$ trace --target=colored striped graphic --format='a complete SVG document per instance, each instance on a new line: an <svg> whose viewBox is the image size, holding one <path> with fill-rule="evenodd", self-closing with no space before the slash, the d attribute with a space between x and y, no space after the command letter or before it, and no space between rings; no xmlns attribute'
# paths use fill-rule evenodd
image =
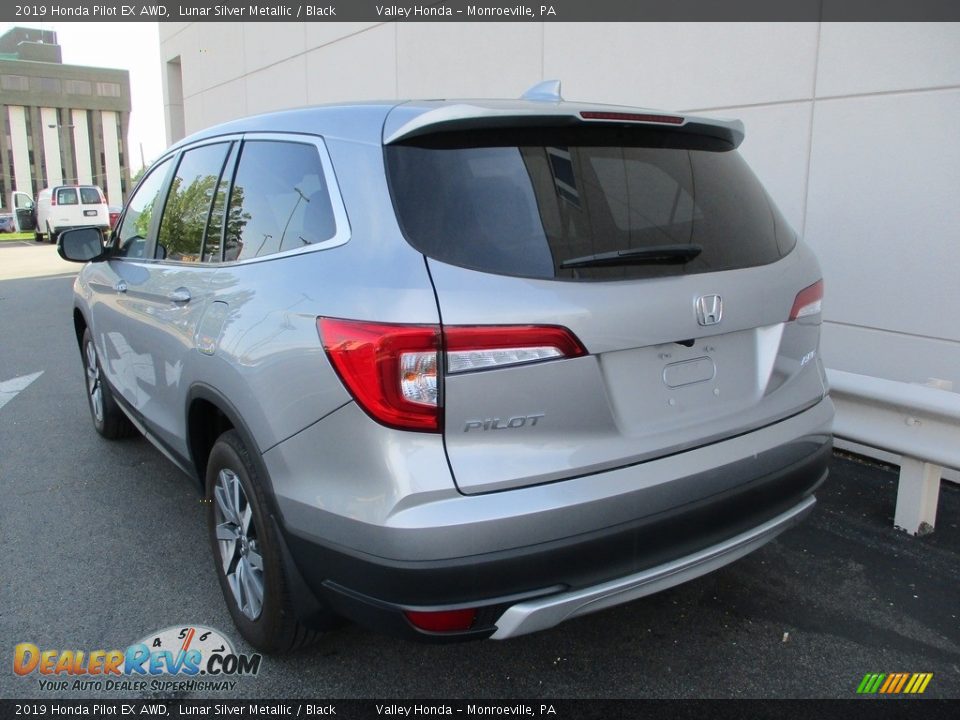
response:
<svg viewBox="0 0 960 720"><path fill-rule="evenodd" d="M933 676L933 673L867 673L862 680L857 689L857 694L921 694L925 691Z"/></svg>

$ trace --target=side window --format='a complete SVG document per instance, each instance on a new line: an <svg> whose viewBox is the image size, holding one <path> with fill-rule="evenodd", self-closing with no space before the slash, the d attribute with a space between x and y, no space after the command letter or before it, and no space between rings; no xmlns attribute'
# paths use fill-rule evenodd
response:
<svg viewBox="0 0 960 720"><path fill-rule="evenodd" d="M145 258L147 239L155 207L170 163L169 157L153 168L128 202L122 223L116 233L116 257Z"/></svg>
<svg viewBox="0 0 960 720"><path fill-rule="evenodd" d="M180 262L200 262L202 257L204 233L218 181L229 146L229 143L219 143L188 150L182 156L175 175L171 182L160 223L158 238L158 257Z"/></svg>
<svg viewBox="0 0 960 720"><path fill-rule="evenodd" d="M335 220L318 150L313 144L278 141L255 141L244 142L230 199L227 231L225 235L224 260L242 260L285 251L328 240L336 234Z"/></svg>
<svg viewBox="0 0 960 720"><path fill-rule="evenodd" d="M75 188L64 188L58 190L56 199L57 201L57 205L77 205L78 203L77 192Z"/></svg>

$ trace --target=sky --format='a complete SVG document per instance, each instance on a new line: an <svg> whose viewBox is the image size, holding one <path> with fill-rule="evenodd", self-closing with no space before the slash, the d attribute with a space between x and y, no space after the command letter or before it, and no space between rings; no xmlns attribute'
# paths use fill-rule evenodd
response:
<svg viewBox="0 0 960 720"><path fill-rule="evenodd" d="M62 50L63 63L125 69L130 72L132 110L128 135L129 167L132 176L141 168L140 144L147 165L166 148L163 106L159 41L157 22L89 22L37 23L25 22L20 23L0 23L0 35L13 26L32 27L55 31Z"/></svg>

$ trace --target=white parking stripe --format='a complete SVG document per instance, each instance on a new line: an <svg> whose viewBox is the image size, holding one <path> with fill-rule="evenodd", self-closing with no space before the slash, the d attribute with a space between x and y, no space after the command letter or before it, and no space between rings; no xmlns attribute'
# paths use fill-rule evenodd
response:
<svg viewBox="0 0 960 720"><path fill-rule="evenodd" d="M35 380L43 374L43 370L35 373L14 378L0 383L0 409L28 386Z"/></svg>

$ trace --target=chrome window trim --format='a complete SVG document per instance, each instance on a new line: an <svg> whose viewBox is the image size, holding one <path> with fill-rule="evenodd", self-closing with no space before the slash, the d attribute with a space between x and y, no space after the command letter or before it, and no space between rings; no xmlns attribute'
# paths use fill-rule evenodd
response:
<svg viewBox="0 0 960 720"><path fill-rule="evenodd" d="M200 268L240 266L330 249L344 244L351 239L351 231L348 217L331 159L323 138L318 135L295 133L251 132L210 137L178 148L173 152L165 154L154 162L158 163L168 157L176 157L175 168L179 163L179 158L184 153L195 148L207 145L235 141L243 143L247 141L263 141L284 142L311 145L317 149L333 211L336 230L334 236L327 240L300 248L295 248L257 257L216 263L186 262L154 258L138 258L141 262L170 266ZM234 174L239 166L235 165L228 170ZM242 162L242 147L240 157L238 162Z"/></svg>
<svg viewBox="0 0 960 720"><path fill-rule="evenodd" d="M285 142L312 145L317 149L333 211L336 230L334 236L325 241L302 247L256 257L218 263L222 267L231 267L240 266L330 249L344 244L350 240L351 236L349 221L332 163L322 136L293 133L252 132L243 134L242 141L262 141ZM242 147L238 164L243 160ZM191 265L191 263L170 263L181 265Z"/></svg>

